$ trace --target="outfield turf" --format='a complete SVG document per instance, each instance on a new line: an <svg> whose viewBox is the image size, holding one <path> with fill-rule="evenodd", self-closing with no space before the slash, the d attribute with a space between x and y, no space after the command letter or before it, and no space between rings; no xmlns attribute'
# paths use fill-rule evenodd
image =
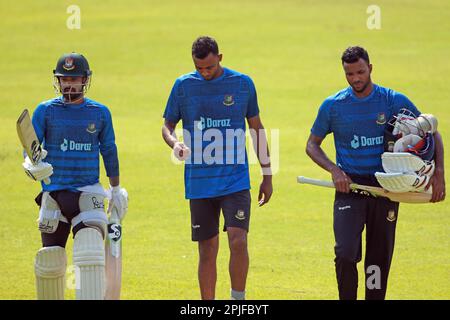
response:
<svg viewBox="0 0 450 320"><path fill-rule="evenodd" d="M258 165L251 166L253 206L249 238L250 262L247 291L248 299L337 299L333 257L332 207L333 191L295 184L299 174L326 179L330 177L305 155L305 143L318 107L325 98L346 86L339 56L347 46L357 44L366 47L371 57L374 82L404 92L422 111L437 115L446 150L450 150L450 92L448 88L450 68L450 2L438 0L426 1L226 1L95 1L41 1L23 0L8 3L1 1L0 76L0 173L3 190L0 194L0 245L2 249L0 263L0 299L35 299L33 259L40 246L40 237L36 226L37 208L32 200L41 188L24 175L21 165L21 151L15 129L15 120L25 106L33 109L39 102L53 97L52 74L57 58L64 52L77 51L86 55L94 72L89 97L108 105L112 112L119 152L122 184L130 194L129 211L123 225L123 299L198 299L197 268L197 245L190 241L190 216L184 196L183 167L172 164L169 150L161 138L162 112L175 78L194 69L189 52L192 42L199 35L207 34L215 37L224 56L223 65L250 75L256 84L263 123L267 129L279 129L279 171L274 178L274 195L266 207L257 208L257 192L260 180ZM450 299L450 206L447 202L427 205L401 205L397 230L396 245L387 295L387 299ZM222 233L218 264L217 299L229 298L228 251L225 234ZM66 7L75 3L81 7L81 30L66 29ZM373 3L381 7L381 30L368 30L366 8ZM325 150L334 158L332 136L324 141ZM364 286L361 262L359 296L363 298ZM66 290L66 298L74 298L74 290ZM70 259L73 240L67 244ZM107 184L102 168L102 182Z"/></svg>

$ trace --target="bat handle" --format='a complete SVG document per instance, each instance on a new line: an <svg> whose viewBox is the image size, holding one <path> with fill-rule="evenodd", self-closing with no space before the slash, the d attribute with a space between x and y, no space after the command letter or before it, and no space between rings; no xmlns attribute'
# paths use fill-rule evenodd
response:
<svg viewBox="0 0 450 320"><path fill-rule="evenodd" d="M297 178L297 182L303 184L308 184L325 187L334 188L335 188L334 183L331 181L327 181L315 179L310 178L302 176L298 176Z"/></svg>
<svg viewBox="0 0 450 320"><path fill-rule="evenodd" d="M111 222L118 223L119 223L120 225L121 221L116 208L114 207L113 207L110 214L110 218Z"/></svg>

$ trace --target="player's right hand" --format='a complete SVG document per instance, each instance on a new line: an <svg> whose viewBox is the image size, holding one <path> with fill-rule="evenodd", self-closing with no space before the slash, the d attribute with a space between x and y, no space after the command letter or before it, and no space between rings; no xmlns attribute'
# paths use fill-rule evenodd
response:
<svg viewBox="0 0 450 320"><path fill-rule="evenodd" d="M111 198L108 208L108 213L112 212L113 207L117 210L117 214L120 220L123 220L126 213L128 209L128 194L126 190L127 189L122 188L119 186L111 186L110 190Z"/></svg>
<svg viewBox="0 0 450 320"><path fill-rule="evenodd" d="M352 182L350 178L346 175L344 171L343 171L338 167L336 166L331 170L332 178L334 184L337 191L340 192L345 193L349 193L350 191L350 185Z"/></svg>
<svg viewBox="0 0 450 320"><path fill-rule="evenodd" d="M22 164L25 172L30 178L36 181L41 181L46 179L50 177L53 173L53 168L51 164L47 162L43 162L42 159L46 158L47 152L46 150L42 150L41 157L41 161L40 161L35 165L32 163L28 156L25 159L24 163Z"/></svg>
<svg viewBox="0 0 450 320"><path fill-rule="evenodd" d="M173 147L173 151L175 156L178 160L183 161L187 159L190 155L190 150L184 143L180 142L176 142Z"/></svg>

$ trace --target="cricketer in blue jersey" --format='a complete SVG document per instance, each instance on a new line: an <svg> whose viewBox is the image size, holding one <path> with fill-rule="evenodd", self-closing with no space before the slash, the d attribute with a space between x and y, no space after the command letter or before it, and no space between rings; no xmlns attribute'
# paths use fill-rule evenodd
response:
<svg viewBox="0 0 450 320"><path fill-rule="evenodd" d="M258 199L260 206L268 202L272 193L272 180L267 143L259 113L256 90L252 80L248 76L221 66L222 55L215 40L209 37L199 37L193 44L192 55L196 71L179 77L173 87L164 112L165 123L162 130L164 140L173 150L175 157L185 161L185 196L190 202L192 240L199 242L199 285L202 299L215 299L216 259L218 251L219 217L222 210L224 218L224 231L227 231L230 248L230 261L231 295L233 299L244 299L249 260L247 248L247 234L249 229L250 209L250 181L247 155L245 145L246 119L250 130L255 133L252 137L263 172L263 180L260 186ZM174 134L175 126L182 120L184 142L180 142Z"/></svg>
<svg viewBox="0 0 450 320"><path fill-rule="evenodd" d="M24 164L24 168L30 177L42 182L42 191L36 199L40 207L38 223L43 246L36 255L35 270L38 299L64 299L66 260L65 246L72 226L74 238L73 257L74 265L79 268L80 276L76 278L77 286L76 295L77 299L103 299L105 294L105 253L103 240L107 234L108 218L104 209L104 200L110 192L109 212L113 211L122 219L126 213L128 200L126 190L119 186L119 163L111 114L107 107L84 96L89 86L91 73L87 59L81 54L72 53L61 56L54 71L56 89L62 96L40 103L33 114L32 123L44 151L41 161L34 166L27 157ZM99 181L99 155L101 153L111 188L109 192L105 192Z"/></svg>
<svg viewBox="0 0 450 320"><path fill-rule="evenodd" d="M331 173L336 189L334 208L335 266L340 299L357 299L358 275L356 265L361 259L361 235L366 225L366 243L365 270L366 282L365 299L385 299L388 276L393 254L396 224L399 204L383 197L376 198L350 191L350 183L379 186L374 174L378 171L383 171L381 157L385 149L385 133L388 129L388 120L397 115L401 109L406 109L418 116L420 112L416 107L405 95L372 83L371 76L372 67L367 51L360 47L350 47L344 51L341 59L349 87L326 99L320 107L317 117L312 127L306 150L307 154L320 166ZM436 132L434 136L436 146L435 151L436 171L430 180L428 187L432 186L433 197L432 201L442 201L445 197L445 188L443 160L443 146L440 134ZM336 154L336 164L329 159L320 146L324 138L333 132ZM380 280L375 282L371 278Z"/></svg>

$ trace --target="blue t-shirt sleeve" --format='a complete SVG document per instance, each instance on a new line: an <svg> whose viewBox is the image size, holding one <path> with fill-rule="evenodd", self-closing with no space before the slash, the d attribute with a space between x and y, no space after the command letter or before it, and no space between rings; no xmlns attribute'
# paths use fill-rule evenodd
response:
<svg viewBox="0 0 450 320"><path fill-rule="evenodd" d="M44 143L45 132L46 128L45 127L45 112L46 106L42 104L39 104L33 113L32 118L32 124L36 133L38 139L40 143Z"/></svg>
<svg viewBox="0 0 450 320"><path fill-rule="evenodd" d="M326 99L322 104L319 109L318 114L313 125L311 129L311 133L316 136L324 138L325 136L331 132L330 115L330 102Z"/></svg>
<svg viewBox="0 0 450 320"><path fill-rule="evenodd" d="M418 109L404 94L393 91L393 97L392 102L394 114L398 114L400 110L404 108L407 109L413 113L418 117L421 113Z"/></svg>
<svg viewBox="0 0 450 320"><path fill-rule="evenodd" d="M181 86L181 82L178 78L172 88L172 89L166 105L166 107L163 116L166 120L176 123L178 123L181 118L179 99L178 94L180 84Z"/></svg>
<svg viewBox="0 0 450 320"><path fill-rule="evenodd" d="M103 125L102 129L99 135L100 148L100 152L102 156L106 172L108 177L114 177L119 176L119 165L117 149L115 142L115 136L113 127L111 113L105 106L102 111L103 113L102 117Z"/></svg>
<svg viewBox="0 0 450 320"><path fill-rule="evenodd" d="M253 82L250 77L245 78L247 79L249 86L249 97L247 109L246 118L251 118L256 116L259 115L259 108L257 99L257 95L255 86Z"/></svg>

